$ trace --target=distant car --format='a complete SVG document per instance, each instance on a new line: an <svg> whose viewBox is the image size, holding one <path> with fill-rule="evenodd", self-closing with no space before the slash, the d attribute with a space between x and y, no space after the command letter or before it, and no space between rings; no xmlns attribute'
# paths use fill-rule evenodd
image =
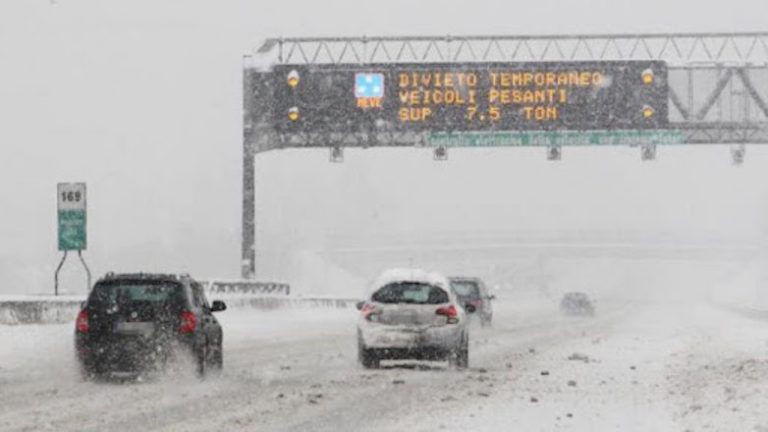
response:
<svg viewBox="0 0 768 432"><path fill-rule="evenodd" d="M113 372L128 372L135 373L162 367L179 352L191 354L198 374L203 377L209 367L220 370L223 365L222 328L212 313L225 310L227 305L220 301L215 301L209 306L202 285L185 275L136 274L109 274L98 280L77 317L75 328L75 340L76 354L85 379Z"/></svg>
<svg viewBox="0 0 768 432"><path fill-rule="evenodd" d="M560 303L560 310L564 313L568 315L592 316L595 312L594 304L587 294L580 292L571 292L564 295Z"/></svg>
<svg viewBox="0 0 768 432"><path fill-rule="evenodd" d="M481 279L472 277L449 277L451 287L454 291L459 299L462 306L473 305L474 312L469 312L480 318L480 321L483 326L490 326L492 322L493 312L491 301L495 299L495 296L489 294L487 289L484 283Z"/></svg>
<svg viewBox="0 0 768 432"><path fill-rule="evenodd" d="M450 288L449 281L444 276L419 270L401 270L395 269L384 273L374 285L374 292L367 301L358 303L357 307L361 311L358 326L358 348L359 362L366 368L379 368L381 360L409 359L420 360L448 360L450 365L460 369L467 368L469 364L469 334L468 319L459 300Z"/></svg>

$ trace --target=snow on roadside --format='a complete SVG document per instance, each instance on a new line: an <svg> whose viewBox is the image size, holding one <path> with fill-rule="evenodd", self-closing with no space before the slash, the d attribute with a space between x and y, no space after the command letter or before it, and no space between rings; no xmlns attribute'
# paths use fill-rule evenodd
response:
<svg viewBox="0 0 768 432"><path fill-rule="evenodd" d="M74 351L72 345L74 330L74 318L72 323L64 324L10 326L0 325L0 384L10 376L17 376L16 370L24 370L24 379L33 380L37 377L57 375L62 371L67 371L65 375L74 376L70 371L74 365Z"/></svg>
<svg viewBox="0 0 768 432"><path fill-rule="evenodd" d="M764 385L768 380L768 323L755 321L747 322L742 317L717 310L706 304L679 303L638 306L615 326L602 325L590 326L557 343L532 347L530 352L520 352L502 359L504 363L470 372L468 378L454 388L454 394L441 397L438 407L429 408L430 421L409 416L382 425L381 430L408 428L412 430L477 431L517 430L534 431L601 431L605 430L670 432L707 430L726 431L768 431L768 391Z"/></svg>
<svg viewBox="0 0 768 432"><path fill-rule="evenodd" d="M689 430L730 430L768 432L768 413L765 409L768 403L768 321L749 319L732 312L710 309L707 314L699 313L699 325L704 331L697 335L697 340L680 359L678 366L667 378L669 387L676 393L676 419Z"/></svg>

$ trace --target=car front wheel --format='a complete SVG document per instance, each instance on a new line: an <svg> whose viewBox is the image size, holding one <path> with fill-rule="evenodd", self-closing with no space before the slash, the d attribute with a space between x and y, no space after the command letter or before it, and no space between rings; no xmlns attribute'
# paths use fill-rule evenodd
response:
<svg viewBox="0 0 768 432"><path fill-rule="evenodd" d="M449 365L457 369L465 369L469 367L469 350L468 337L464 337L460 345L452 352L449 358Z"/></svg>
<svg viewBox="0 0 768 432"><path fill-rule="evenodd" d="M374 351L366 348L360 339L358 342L358 360L361 365L366 369L378 369L380 366L380 360L376 355Z"/></svg>

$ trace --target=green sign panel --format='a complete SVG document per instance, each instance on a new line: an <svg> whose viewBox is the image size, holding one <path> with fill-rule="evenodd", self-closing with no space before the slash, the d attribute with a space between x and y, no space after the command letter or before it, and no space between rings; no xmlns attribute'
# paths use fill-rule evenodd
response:
<svg viewBox="0 0 768 432"><path fill-rule="evenodd" d="M684 144L686 138L680 131L670 130L622 130L618 131L522 131L518 132L510 131L484 132L432 132L428 134L427 145L433 147L480 147L531 146L627 146Z"/></svg>
<svg viewBox="0 0 768 432"><path fill-rule="evenodd" d="M86 212L86 189L84 183L59 183L57 190L58 194L58 249L62 251L79 250L85 250L87 247Z"/></svg>
<svg viewBox="0 0 768 432"><path fill-rule="evenodd" d="M77 250L85 250L87 245L86 226L86 211L70 210L59 211L58 218L58 247L60 251Z"/></svg>

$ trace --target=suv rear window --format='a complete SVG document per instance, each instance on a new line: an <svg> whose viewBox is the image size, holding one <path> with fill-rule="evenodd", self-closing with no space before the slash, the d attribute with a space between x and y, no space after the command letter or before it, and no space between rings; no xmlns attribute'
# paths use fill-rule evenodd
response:
<svg viewBox="0 0 768 432"><path fill-rule="evenodd" d="M177 283L161 281L113 281L115 282L100 283L96 285L89 299L89 303L96 305L106 305L126 303L161 304L171 304L179 302L182 297L182 286Z"/></svg>
<svg viewBox="0 0 768 432"><path fill-rule="evenodd" d="M372 297L373 302L395 304L399 303L412 304L441 304L449 302L448 294L442 289L428 284L412 282L399 282L387 285L379 289Z"/></svg>
<svg viewBox="0 0 768 432"><path fill-rule="evenodd" d="M475 299L480 297L479 288L477 283L472 281L451 281L451 286L459 297L466 298L471 298Z"/></svg>

